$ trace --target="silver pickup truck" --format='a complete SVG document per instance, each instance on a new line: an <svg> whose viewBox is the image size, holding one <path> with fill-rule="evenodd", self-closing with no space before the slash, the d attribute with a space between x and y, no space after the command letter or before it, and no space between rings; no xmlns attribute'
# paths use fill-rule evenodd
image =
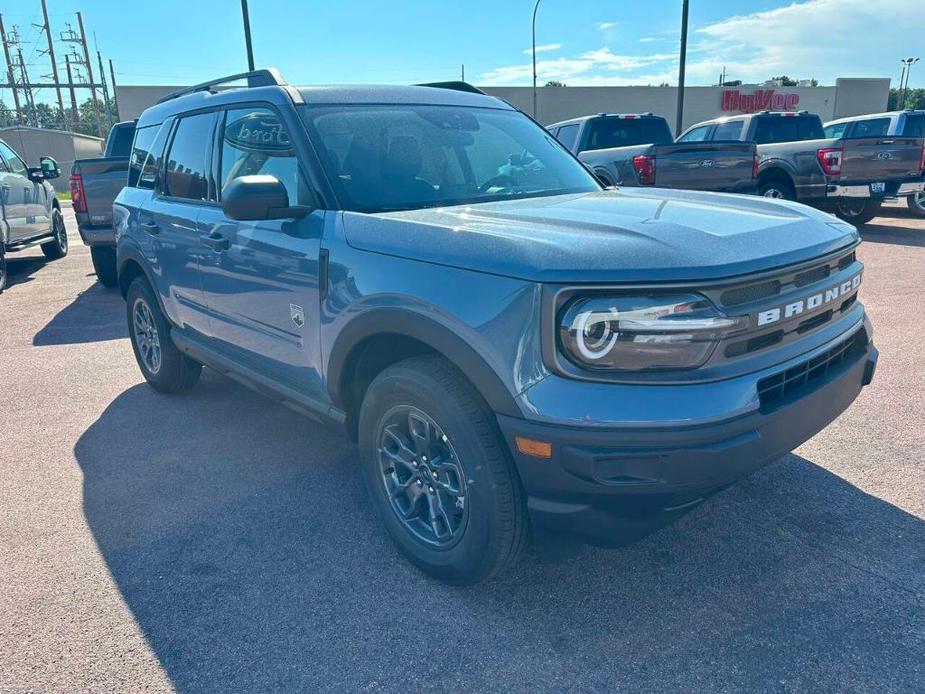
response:
<svg viewBox="0 0 925 694"><path fill-rule="evenodd" d="M126 184L131 150L135 131L135 121L126 121L114 125L110 131L102 158L77 159L72 166L70 185L73 208L81 238L90 248L93 267L101 284L108 287L117 284L117 275L115 251L115 238L112 223L112 204L118 194Z"/></svg>
<svg viewBox="0 0 925 694"><path fill-rule="evenodd" d="M754 193L758 161L754 143L732 141L718 142L676 143L665 118L650 113L638 114L601 114L568 120L546 127L560 142L574 153L605 186L652 186L738 193Z"/></svg>
<svg viewBox="0 0 925 694"><path fill-rule="evenodd" d="M917 194L925 188L925 138L907 136L826 138L818 115L807 112L766 112L728 117L701 122L691 127L679 137L679 142L704 142L733 139L756 143L759 157L758 192L763 196L804 202L833 212L841 218L854 224L864 224L876 216L884 199Z"/></svg>

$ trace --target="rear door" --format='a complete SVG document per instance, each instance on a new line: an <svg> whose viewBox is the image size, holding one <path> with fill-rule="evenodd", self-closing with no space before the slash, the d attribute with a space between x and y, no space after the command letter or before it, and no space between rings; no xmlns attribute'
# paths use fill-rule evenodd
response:
<svg viewBox="0 0 925 694"><path fill-rule="evenodd" d="M755 144L748 142L693 142L668 145L658 145L652 148L656 159L656 186L718 191L743 190L751 186L755 152Z"/></svg>
<svg viewBox="0 0 925 694"><path fill-rule="evenodd" d="M227 218L219 205L203 207L197 233L214 244L203 254L201 272L204 295L212 316L211 331L216 346L228 357L269 378L321 399L322 395L319 317L320 298L319 287L320 246L325 213L320 209L301 219L242 221ZM218 199L223 188L238 176L272 174L286 186L290 205L312 205L312 199L290 135L299 126L269 105L257 104L233 108L220 114L215 155Z"/></svg>

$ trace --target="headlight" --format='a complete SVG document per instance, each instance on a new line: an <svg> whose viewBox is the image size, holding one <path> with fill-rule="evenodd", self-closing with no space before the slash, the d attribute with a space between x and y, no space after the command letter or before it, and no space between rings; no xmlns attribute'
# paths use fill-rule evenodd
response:
<svg viewBox="0 0 925 694"><path fill-rule="evenodd" d="M696 295L651 295L580 298L569 304L561 315L559 330L560 348L569 360L584 369L633 371L696 368L705 362L720 339L747 327L747 317L727 317L704 297Z"/></svg>

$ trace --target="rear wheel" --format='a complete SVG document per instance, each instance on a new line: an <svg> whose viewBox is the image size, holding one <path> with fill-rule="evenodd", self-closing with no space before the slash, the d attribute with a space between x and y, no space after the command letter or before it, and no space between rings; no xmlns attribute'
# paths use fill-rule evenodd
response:
<svg viewBox="0 0 925 694"><path fill-rule="evenodd" d="M839 198L835 204L835 214L841 219L855 225L863 225L870 221L879 214L880 209L882 205L882 200L871 200L859 198Z"/></svg>
<svg viewBox="0 0 925 694"><path fill-rule="evenodd" d="M132 281L126 296L127 320L132 347L138 364L146 380L156 390L167 393L177 392L192 387L200 377L202 366L178 350L171 339L169 323L163 314L148 282L141 276Z"/></svg>
<svg viewBox="0 0 925 694"><path fill-rule="evenodd" d="M907 205L911 212L917 216L925 217L925 192L921 192L911 195L906 198Z"/></svg>
<svg viewBox="0 0 925 694"><path fill-rule="evenodd" d="M99 282L106 287L112 287L116 285L118 281L118 277L116 259L116 249L110 246L91 246L90 250L91 254L92 263Z"/></svg>
<svg viewBox="0 0 925 694"><path fill-rule="evenodd" d="M504 444L493 423L493 415L472 387L451 364L438 357L416 357L389 367L373 380L362 403L359 421L359 442L364 478L380 519L399 549L419 568L441 580L456 584L474 584L501 572L517 558L524 546L527 534L526 510L521 486Z"/></svg>
<svg viewBox="0 0 925 694"><path fill-rule="evenodd" d="M4 252L2 248L2 244L0 244L0 294L5 289L7 281L7 266Z"/></svg>
<svg viewBox="0 0 925 694"><path fill-rule="evenodd" d="M792 201L796 200L796 196L794 188L791 182L782 176L775 176L759 184L758 192L761 196L775 199L788 200Z"/></svg>
<svg viewBox="0 0 925 694"><path fill-rule="evenodd" d="M53 208L52 213L52 226L53 240L41 245L41 249L46 258L50 260L58 259L67 255L68 249L68 242L67 233L62 214L58 208Z"/></svg>

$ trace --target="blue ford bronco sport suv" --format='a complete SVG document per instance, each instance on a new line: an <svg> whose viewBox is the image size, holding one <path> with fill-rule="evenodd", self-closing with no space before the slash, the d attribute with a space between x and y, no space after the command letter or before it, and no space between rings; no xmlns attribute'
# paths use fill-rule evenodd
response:
<svg viewBox="0 0 925 694"><path fill-rule="evenodd" d="M838 416L873 377L877 354L858 293L863 268L854 255L860 239L852 226L800 204L752 197L657 189L604 190L591 174L543 128L513 107L461 83L407 87L291 88L271 69L189 88L160 100L138 119L127 184L114 203L118 270L135 357L147 381L160 392L192 387L205 364L315 418L341 425L359 445L362 473L382 523L403 553L424 570L451 583L472 583L492 576L514 561L530 535L541 547L576 541L613 546L644 536L694 507L707 496L798 446ZM214 89L233 78L247 81L245 89Z"/></svg>

